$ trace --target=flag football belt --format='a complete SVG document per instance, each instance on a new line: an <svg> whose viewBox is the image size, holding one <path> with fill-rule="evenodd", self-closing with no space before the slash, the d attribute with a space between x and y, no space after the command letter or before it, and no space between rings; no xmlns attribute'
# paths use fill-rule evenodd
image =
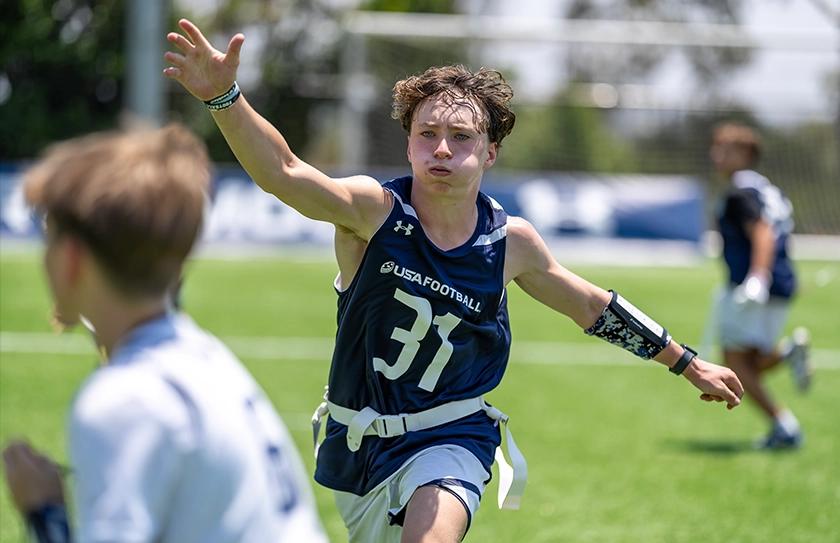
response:
<svg viewBox="0 0 840 543"><path fill-rule="evenodd" d="M454 401L416 413L393 415L383 415L368 406L359 411L337 405L325 399L318 407L312 417L313 435L316 458L319 446L318 441L322 419L327 415L337 422L347 426L347 434L346 438L348 449L353 452L359 449L364 436L376 436L380 438L393 438L409 432L425 430L460 419L482 410L497 424L502 423L505 429L503 444L507 450L503 451L503 446L497 447L495 454L495 459L499 467L499 486L498 503L500 508L511 509L518 509L527 480L527 464L524 457L516 445L508 425L509 417L496 408L486 403L481 396L476 398Z"/></svg>

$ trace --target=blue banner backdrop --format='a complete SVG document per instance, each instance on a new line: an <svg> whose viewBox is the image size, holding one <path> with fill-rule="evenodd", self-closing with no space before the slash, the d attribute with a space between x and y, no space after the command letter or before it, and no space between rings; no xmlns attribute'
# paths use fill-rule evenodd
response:
<svg viewBox="0 0 840 543"><path fill-rule="evenodd" d="M485 177L482 190L494 198L512 215L519 215L530 221L548 241L558 238L587 236L688 241L698 243L705 228L703 186L699 181L687 176L640 175L602 175L558 173L510 174L493 172ZM328 245L332 241L333 227L304 217L252 183L240 167L226 166L217 168L203 243L296 244ZM24 239L40 236L37 221L25 204L20 184L25 164L0 164L0 237ZM406 172L383 171L372 173L382 182Z"/></svg>

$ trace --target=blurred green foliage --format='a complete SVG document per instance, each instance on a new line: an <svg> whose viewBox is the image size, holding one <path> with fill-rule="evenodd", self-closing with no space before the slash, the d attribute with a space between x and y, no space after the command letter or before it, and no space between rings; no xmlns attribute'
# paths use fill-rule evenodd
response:
<svg viewBox="0 0 840 543"><path fill-rule="evenodd" d="M342 38L340 19L345 10L331 2L292 0L281 2L271 1L229 0L221 3L209 19L198 22L216 48L223 49L232 35L241 31L247 36L242 55L254 57L256 43L260 44L258 57L255 62L258 72L257 79L243 85L243 91L254 108L280 129L292 148L306 158L315 154L313 148L320 144L312 119L322 107L333 107L341 93L341 84L338 78ZM236 161L229 148L202 105L174 84L170 102L172 117L182 115L184 121L198 131L207 143L212 157L218 161Z"/></svg>
<svg viewBox="0 0 840 543"><path fill-rule="evenodd" d="M114 128L121 105L124 73L124 2L117 0L7 0L0 12L0 78L7 80L9 92L6 102L0 102L0 139L3 159L25 159L37 154L46 144L88 131Z"/></svg>
<svg viewBox="0 0 840 543"><path fill-rule="evenodd" d="M615 173L685 174L709 178L708 141L713 124L731 117L753 125L764 135L765 151L760 170L786 191L796 205L798 232L840 233L838 131L830 119L767 126L751 113L749 104L738 104L718 95L724 87L720 83L750 62L750 50L730 48L646 48L569 44L556 61L570 84L542 103L515 100L516 127L499 158L497 169ZM225 0L196 20L213 44L223 49L234 32L244 31L249 76L239 80L250 103L281 131L293 149L304 159L329 171L340 163L342 108L347 83L343 72L348 53L361 55L367 75L361 93L367 102L366 118L357 131L368 142L364 162L373 166L405 167L405 132L390 116L392 83L433 65L463 63L475 69L482 64L484 44L461 40L413 40L378 37L355 40L342 29L348 6L330 0ZM34 157L49 143L95 130L114 128L119 124L124 85L126 2L118 0L7 0L0 16L0 160L24 160ZM587 85L641 83L671 55L680 55L699 84L692 98L696 111L596 108L577 99ZM744 0L695 0L677 3L664 0L573 0L558 15L570 18L738 24ZM236 161L205 107L172 81L167 82L168 118L186 123L206 141L215 162ZM466 5L455 0L365 0L358 7L365 10L455 13ZM172 1L168 27L175 31L177 16L193 17L181 3ZM519 98L518 65L494 65L508 77ZM829 92L840 90L840 79L827 82Z"/></svg>
<svg viewBox="0 0 840 543"><path fill-rule="evenodd" d="M567 5L564 16L570 19L621 21L656 21L666 23L696 23L736 25L740 23L745 2L741 0L693 0L678 2L671 0L573 0ZM572 81L585 82L634 83L643 81L675 52L674 47L630 47L619 44L608 46L579 43L569 45L564 61ZM683 46L676 49L695 78L705 84L697 89L700 93L714 95L718 89L713 83L724 80L735 70L748 64L752 57L752 49L729 47L701 47Z"/></svg>
<svg viewBox="0 0 840 543"><path fill-rule="evenodd" d="M374 11L403 12L430 13L441 13L443 14L456 12L455 0L367 0L362 3L362 9Z"/></svg>
<svg viewBox="0 0 840 543"><path fill-rule="evenodd" d="M630 173L638 170L638 155L633 152L632 142L624 140L610 130L600 110L590 108L565 105L565 99L562 94L549 106L516 107L517 119L514 136L504 141L498 164L501 168L525 170L550 170L579 172Z"/></svg>

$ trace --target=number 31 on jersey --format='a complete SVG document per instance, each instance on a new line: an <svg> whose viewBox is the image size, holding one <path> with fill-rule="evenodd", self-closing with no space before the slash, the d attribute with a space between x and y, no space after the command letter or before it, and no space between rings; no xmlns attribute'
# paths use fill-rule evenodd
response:
<svg viewBox="0 0 840 543"><path fill-rule="evenodd" d="M450 313L433 317L431 304L427 299L409 294L397 288L393 297L417 313L414 322L409 330L397 327L392 330L391 339L401 342L403 346L395 362L390 364L381 358L373 357L373 369L382 373L386 378L394 380L400 377L408 370L415 358L420 346L420 342L426 335L430 326L434 324L441 341L441 345L419 381L419 388L429 391L433 391L445 366L450 360L453 350L453 346L448 340L449 335L462 320Z"/></svg>

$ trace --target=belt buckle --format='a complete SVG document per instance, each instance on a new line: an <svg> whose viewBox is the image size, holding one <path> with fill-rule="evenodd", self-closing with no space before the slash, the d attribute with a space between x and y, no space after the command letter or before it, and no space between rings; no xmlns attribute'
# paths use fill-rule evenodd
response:
<svg viewBox="0 0 840 543"><path fill-rule="evenodd" d="M398 415L382 415L374 421L378 436L381 438L387 438L396 437L404 434L407 432L407 428L405 424L405 415L402 414Z"/></svg>

